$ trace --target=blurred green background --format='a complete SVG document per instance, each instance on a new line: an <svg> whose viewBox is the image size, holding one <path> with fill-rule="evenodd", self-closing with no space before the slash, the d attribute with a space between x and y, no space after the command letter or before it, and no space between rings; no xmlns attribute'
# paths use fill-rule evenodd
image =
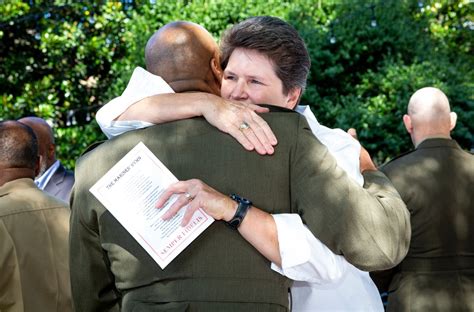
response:
<svg viewBox="0 0 474 312"><path fill-rule="evenodd" d="M474 24L473 20L474 2L470 0L408 1L393 0L377 1L294 0L290 1L261 0L205 1L84 1L78 2L50 1L0 1L0 73L1 97L0 120L17 118L34 115L45 118L55 126L59 157L71 170L82 151L92 142L105 139L94 120L95 114L99 107L123 92L135 66L144 66L143 54L146 41L156 29L173 20L189 20L203 25L218 39L224 29L250 16L269 15L281 17L296 27L306 42L312 59L312 67L302 104L310 105L321 123L331 127L358 129L360 140L379 164L411 148L411 142L403 127L402 120L410 94L423 86L434 86L443 90L450 100L453 110L458 113L458 124L453 134L463 148L469 150L473 147L474 113Z"/></svg>

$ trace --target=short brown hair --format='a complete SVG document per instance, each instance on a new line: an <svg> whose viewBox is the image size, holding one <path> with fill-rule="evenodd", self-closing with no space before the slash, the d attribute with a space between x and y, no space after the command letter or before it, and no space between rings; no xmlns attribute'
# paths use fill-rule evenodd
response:
<svg viewBox="0 0 474 312"><path fill-rule="evenodd" d="M306 86L306 82L310 67L310 61L309 54L303 40L299 35L295 28L286 22L278 18L269 16L260 16L247 19L229 28L223 35L221 41L221 66L225 69L231 55L236 48L241 48L258 51L269 58L274 65L274 69L277 76L282 82L283 86L283 92L285 95L294 88L300 87L303 93Z"/></svg>

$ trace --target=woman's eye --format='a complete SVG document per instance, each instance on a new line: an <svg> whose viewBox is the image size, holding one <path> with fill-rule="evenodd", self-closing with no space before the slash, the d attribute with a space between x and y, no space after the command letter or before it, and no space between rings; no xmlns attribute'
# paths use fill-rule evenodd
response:
<svg viewBox="0 0 474 312"><path fill-rule="evenodd" d="M235 80L235 77L231 75L227 75L223 77L225 78L223 79L230 80Z"/></svg>
<svg viewBox="0 0 474 312"><path fill-rule="evenodd" d="M259 81L254 79L250 81L252 82L250 83L257 84L263 84Z"/></svg>

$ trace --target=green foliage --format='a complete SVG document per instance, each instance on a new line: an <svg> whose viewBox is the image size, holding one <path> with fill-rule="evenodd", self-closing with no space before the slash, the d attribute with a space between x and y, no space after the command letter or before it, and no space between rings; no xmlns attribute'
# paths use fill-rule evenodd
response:
<svg viewBox="0 0 474 312"><path fill-rule="evenodd" d="M473 140L474 64L472 49L473 35L472 19L473 5L463 1L439 1L419 6L414 1L385 1L376 3L363 1L348 1L333 6L328 10L332 16L325 21L324 16L305 11L303 22L294 21L307 43L312 59L312 68L309 80L309 87L302 101L310 105L320 120L327 125L346 129L353 126L359 130L359 138L380 164L413 146L402 124L402 116L405 112L409 98L414 91L425 86L440 87L447 95L454 109L458 114L458 124L453 135L465 149L470 149ZM371 25L372 19L376 21L376 28Z"/></svg>
<svg viewBox="0 0 474 312"><path fill-rule="evenodd" d="M144 66L143 52L148 38L159 27L173 20L188 20L196 22L207 28L217 40L226 28L250 16L261 15L279 16L294 25L305 39L312 59L312 67L303 103L310 105L320 121L328 126L344 128L356 127L363 143L380 163L410 148L411 144L401 122L410 95L418 88L429 85L441 88L448 96L459 119L454 135L466 150L471 146L474 123L473 27L472 14L474 5L467 0L412 1L312 0L279 1L275 0L202 0L111 2L85 1L67 4L57 1L11 1L3 2L0 8L0 83L2 87L0 95L0 119L14 119L29 115L37 115L54 123L58 146L58 157L72 168L75 160L90 142L105 139L93 119L98 108L123 91L135 66Z"/></svg>

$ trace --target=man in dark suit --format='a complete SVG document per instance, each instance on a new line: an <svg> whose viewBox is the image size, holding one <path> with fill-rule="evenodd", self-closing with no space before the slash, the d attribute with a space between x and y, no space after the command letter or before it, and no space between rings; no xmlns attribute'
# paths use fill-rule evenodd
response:
<svg viewBox="0 0 474 312"><path fill-rule="evenodd" d="M40 171L35 181L39 188L56 197L66 202L69 202L70 194L74 181L74 175L72 171L66 169L56 157L55 148L55 141L52 129L44 119L37 117L26 117L19 119L19 121L31 127L35 132L38 139L40 160Z"/></svg>
<svg viewBox="0 0 474 312"><path fill-rule="evenodd" d="M103 311L107 310L140 311L158 310L193 311L289 311L288 290L290 282L287 278L271 270L268 260L254 248L256 239L243 240L242 236L253 228L256 237L267 224L264 220L268 213L299 213L310 229L328 246L361 268L392 267L405 255L410 232L407 209L386 177L372 168L364 172L365 189L361 188L336 166L336 161L313 135L304 117L288 109L274 107L264 117L280 140L274 156L266 157L246 151L229 136L218 131L201 118L194 118L158 125L124 134L100 145L79 159L76 168L76 183L72 198L71 236L71 274L74 303L77 311ZM224 194L237 193L252 200L254 204L245 216L240 214L238 232L225 224L233 217L229 214L217 217L215 222L162 271L148 254L89 191L90 187L139 142L143 142L180 180L199 178ZM193 55L208 61L219 55L218 48L210 35L202 29L184 26L183 33L173 35L160 48L170 45L166 53L146 54L155 57ZM219 71L189 70L177 79L182 91L213 91L209 83L221 80L216 75ZM288 38L284 52L297 50L306 65L310 63L302 40L291 26L279 20L270 18L274 30L283 32L280 37ZM230 201L231 214L249 208L249 204L236 198L236 202ZM256 19L255 26L267 27L268 19ZM189 58L181 58L180 67L190 67ZM183 193L179 200L187 200L191 198ZM205 40L191 43L187 40ZM255 207L268 207L264 211ZM180 52L191 47L192 51Z"/></svg>
<svg viewBox="0 0 474 312"><path fill-rule="evenodd" d="M412 139L415 149L394 159L381 168L393 183L405 202L411 214L412 237L408 254L396 270L389 287L388 304L388 311L474 311L474 156L462 150L455 140L451 139L450 132L455 126L456 114L450 111L449 103L445 94L439 89L428 87L419 90L411 97L408 106L408 113L402 118L405 126Z"/></svg>

